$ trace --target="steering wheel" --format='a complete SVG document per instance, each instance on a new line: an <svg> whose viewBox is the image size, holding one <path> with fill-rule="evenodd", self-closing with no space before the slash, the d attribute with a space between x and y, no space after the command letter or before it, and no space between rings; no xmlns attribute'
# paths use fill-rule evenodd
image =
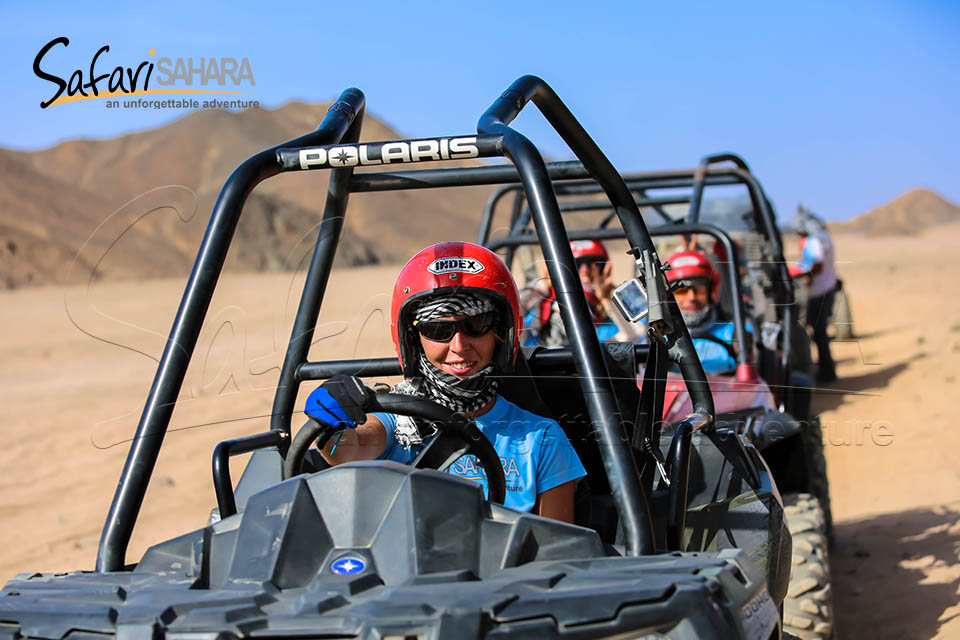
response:
<svg viewBox="0 0 960 640"><path fill-rule="evenodd" d="M708 335L696 336L691 336L692 339L697 339L704 340L718 344L723 347L734 362L737 362L737 354L731 343L726 342L715 336L707 334Z"/></svg>
<svg viewBox="0 0 960 640"><path fill-rule="evenodd" d="M375 393L363 408L366 413L382 412L431 420L439 432L412 463L415 468L443 470L464 455L473 455L485 471L487 478L488 500L502 505L505 498L505 477L499 456L492 444L480 431L473 420L434 402L417 396L383 393ZM339 428L310 419L298 432L291 443L284 460L283 480L297 476L305 455L313 441L319 437L321 448Z"/></svg>

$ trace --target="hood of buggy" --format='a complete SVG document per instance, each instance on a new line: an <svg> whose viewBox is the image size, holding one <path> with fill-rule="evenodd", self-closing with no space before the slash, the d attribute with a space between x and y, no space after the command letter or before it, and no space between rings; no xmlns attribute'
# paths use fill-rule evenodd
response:
<svg viewBox="0 0 960 640"><path fill-rule="evenodd" d="M602 544L595 531L509 510L484 501L479 485L440 472L418 470L386 462L349 464L279 483L249 497L244 512L150 548L132 571L108 573L20 574L0 591L0 639L187 638L387 638L494 637L502 633L551 637L604 637L629 631L659 632L669 637L751 637L778 624L776 609L756 568L743 552L685 553L626 558Z"/></svg>

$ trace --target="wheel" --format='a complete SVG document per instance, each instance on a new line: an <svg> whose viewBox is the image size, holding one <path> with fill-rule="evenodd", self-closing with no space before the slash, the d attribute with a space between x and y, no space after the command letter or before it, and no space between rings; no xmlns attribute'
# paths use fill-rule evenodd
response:
<svg viewBox="0 0 960 640"><path fill-rule="evenodd" d="M784 601L784 637L794 637L804 640L828 640L834 637L832 595L825 519L819 502L812 494L788 494L784 496L785 515L793 542L791 575L787 595Z"/></svg>
<svg viewBox="0 0 960 640"><path fill-rule="evenodd" d="M819 502L823 514L828 544L833 545L834 534L827 468L825 457L821 424L819 416L812 419L803 429L804 446L807 462L807 467L809 475L807 489Z"/></svg>
<svg viewBox="0 0 960 640"><path fill-rule="evenodd" d="M488 501L503 504L505 497L505 478L499 456L490 441L481 433L473 420L429 400L414 396L384 393L371 393L364 407L365 413L383 412L422 418L429 420L437 427L438 435L424 449L413 463L415 467L442 470L464 455L474 455L487 474ZM294 437L284 460L283 479L287 479L298 474L307 451L314 440L319 438L321 447L338 428L310 419Z"/></svg>
<svg viewBox="0 0 960 640"><path fill-rule="evenodd" d="M851 311L847 292L841 287L836 291L832 313L831 324L833 325L834 339L843 340L849 340L854 338L854 334Z"/></svg>

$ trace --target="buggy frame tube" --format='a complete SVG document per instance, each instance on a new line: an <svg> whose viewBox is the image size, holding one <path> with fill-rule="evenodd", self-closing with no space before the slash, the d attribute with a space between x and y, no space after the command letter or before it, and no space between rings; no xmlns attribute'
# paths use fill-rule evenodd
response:
<svg viewBox="0 0 960 640"><path fill-rule="evenodd" d="M531 98L553 126L581 158L592 141L569 113L556 114L565 108L541 79L525 75L513 83L480 118L477 128L480 133L498 133L503 135L505 150L518 169L532 212L571 346L588 410L598 437L598 444L614 498L625 529L625 553L630 556L653 553L656 548L648 499L639 482L638 470L631 451L623 445L623 421L618 408L582 292L557 202L544 161L531 142L508 125ZM593 144L593 156L602 155Z"/></svg>
<svg viewBox="0 0 960 640"><path fill-rule="evenodd" d="M666 385L668 353L666 348L661 342L650 339L645 361L644 376L641 386L641 391L634 433L633 445L635 450L649 448L647 453L650 458L642 472L641 479L644 487L654 487L654 469L656 462L656 453L659 449L660 434L663 423L662 419Z"/></svg>
<svg viewBox="0 0 960 640"><path fill-rule="evenodd" d="M402 371L398 358L394 357L328 361L303 363L298 369L298 380L326 380L338 374L353 375L359 377L381 377L401 375ZM569 365L573 360L572 352L567 348L539 348L529 356L528 363L531 369L556 367ZM646 358L651 345L639 344L634 346L637 359Z"/></svg>
<svg viewBox="0 0 960 640"><path fill-rule="evenodd" d="M350 186L351 193L422 189L456 186L474 186L521 182L520 174L515 166L511 164L477 167L462 167L367 173L358 173L353 176ZM551 180L569 180L590 178L589 174L580 161L563 161L547 163L547 171Z"/></svg>
<svg viewBox="0 0 960 640"><path fill-rule="evenodd" d="M480 227L477 238L477 244L484 245L492 230L492 223L494 214L497 206L502 199L509 194L513 193L515 196L515 200L512 206L512 211L517 209L523 201L523 193L521 185L511 184L507 184L501 186L494 190L488 198L483 208Z"/></svg>
<svg viewBox="0 0 960 640"><path fill-rule="evenodd" d="M350 166L333 168L321 226L303 287L297 314L281 369L280 377L271 415L271 429L290 433L292 415L301 380L297 372L306 362L344 223L354 168L367 153L382 154L386 146L408 145L412 147L419 142L444 143L452 147L449 138L367 143L356 150L350 145L359 141L361 115L344 137L343 143L330 149L318 148L285 148L277 151L277 161L285 171L330 169L328 158L337 149L349 149L357 151ZM471 140L479 157L502 156L502 137L481 135L460 137L459 140ZM404 161L419 162L443 160L438 153L431 156L413 159L409 157ZM316 155L318 165L306 163L301 160Z"/></svg>
<svg viewBox="0 0 960 640"><path fill-rule="evenodd" d="M677 425L667 456L671 484L668 501L666 540L667 550L683 550L683 539L687 504L693 433L708 425L708 417L697 412L688 416Z"/></svg>
<svg viewBox="0 0 960 640"><path fill-rule="evenodd" d="M338 374L352 375L360 377L380 377L402 375L402 369L398 358L393 357L329 361L319 362L306 362L297 367L297 381L301 382L309 380L323 380L328 379Z"/></svg>
<svg viewBox="0 0 960 640"><path fill-rule="evenodd" d="M778 266L779 278L785 287L787 295L775 301L783 310L783 343L779 370L782 393L776 393L780 410L786 410L786 396L794 393L790 380L791 370L790 355L791 351L793 326L793 302L795 298L795 292L784 257L782 240L777 228L771 204L743 158L736 154L727 152L709 155L702 158L697 170L694 193L688 217L690 222L698 222L705 175L710 165L725 162L732 162L743 175L753 202L754 209L766 231L767 239Z"/></svg>
<svg viewBox="0 0 960 640"><path fill-rule="evenodd" d="M665 212L662 207L663 204L670 204L665 202L656 202L647 195L647 188L631 188L632 191L636 191L640 197L639 201L648 201L647 205L659 215L663 220L669 224L677 222ZM602 223L601 226L607 226L606 223Z"/></svg>
<svg viewBox="0 0 960 640"><path fill-rule="evenodd" d="M707 158L717 157L718 161L732 161L737 167L706 167L705 172L705 186L743 184L747 189L754 212L758 219L758 225L767 244L767 252L776 263L780 279L786 283L789 290L787 299L775 301L782 305L791 301L793 289L783 254L783 246L770 203L755 176L746 167L746 163L736 155L727 153ZM644 189L680 188L693 186L695 180L692 176L697 170L671 170L667 171L639 174L625 174L624 179L631 190ZM601 191L594 182L584 182L577 185L558 185L558 192L595 193Z"/></svg>
<svg viewBox="0 0 960 640"><path fill-rule="evenodd" d="M331 107L316 130L289 142L255 154L239 166L231 175L222 188L212 212L159 364L101 534L96 565L98 572L123 570L127 547L181 387L245 200L258 183L280 172L275 155L276 150L288 146L332 143L340 140L364 105L364 93L351 87L344 91Z"/></svg>
<svg viewBox="0 0 960 640"><path fill-rule="evenodd" d="M285 457L285 449L289 446L289 434L285 432L272 430L267 432L221 442L214 449L212 461L212 471L220 518L225 518L237 513L237 509L229 465L230 457L270 447L277 447Z"/></svg>
<svg viewBox="0 0 960 640"><path fill-rule="evenodd" d="M747 187L754 210L759 215L759 225L763 227L766 239L774 244L774 255L782 255L782 244L771 208L763 190L752 173L745 167L746 163L733 154L718 155L719 161L733 161L738 167L707 167L704 173L705 186L716 186L742 184ZM696 179L696 169L684 169L644 173L623 174L623 179L630 191L656 189L686 188L694 186ZM573 182L571 177L570 182L558 184L556 190L558 195L588 194L603 191L594 180L585 180Z"/></svg>
<svg viewBox="0 0 960 640"><path fill-rule="evenodd" d="M271 430L278 430L290 434L292 415L299 387L297 376L297 368L306 361L344 224L349 193L348 185L354 169L350 167L332 169L322 221L311 259L281 370L271 413ZM364 114L362 110L342 139L347 143L358 142Z"/></svg>
<svg viewBox="0 0 960 640"><path fill-rule="evenodd" d="M755 215L759 216L761 225L765 228L767 240L774 243L775 250L774 255L782 258L782 244L773 213L766 195L745 161L737 155L732 153L722 153L705 156L695 171L690 208L687 220L694 223L699 222L702 194L710 165L722 162L731 162L737 166L733 174L739 176L742 182L748 189L751 199Z"/></svg>
<svg viewBox="0 0 960 640"><path fill-rule="evenodd" d="M748 174L751 173L749 168L745 161L738 155L731 153L721 153L710 155L703 157L695 172L693 190L687 220L692 223L698 223L706 174L709 165L727 161L732 162L739 168Z"/></svg>
<svg viewBox="0 0 960 640"><path fill-rule="evenodd" d="M560 212L581 212L595 210L605 210L609 212L600 223L599 228L606 228L617 216L616 211L607 203L599 201L593 202L559 202ZM670 224L677 224L674 220L665 215L659 208L660 205L669 204L682 204L688 202L688 197L676 197L652 198L635 198L634 201L638 207L652 207ZM524 229L528 227L530 220L530 208L524 208L520 218L512 225L508 237L522 234ZM507 266L512 268L512 261L505 259ZM619 237L626 237L622 232ZM513 256L508 253L509 258Z"/></svg>
<svg viewBox="0 0 960 640"><path fill-rule="evenodd" d="M691 187L693 183L693 170L669 170L658 172L624 174L623 178L628 188L632 191L638 191L642 189L670 189ZM562 196L592 193L598 193L596 182L589 180L575 181L571 180L557 185L557 194ZM718 175L715 170L708 173L709 184L713 186L724 184L740 184L741 181L729 176Z"/></svg>
<svg viewBox="0 0 960 640"><path fill-rule="evenodd" d="M629 190L641 196L635 200L639 206L650 206L666 223L675 224L680 221L672 218L658 207L663 204L682 204L690 201L690 196L679 196L675 198L655 198L647 195L646 191L652 189L667 189L691 187L694 182L690 170L671 170L673 171L644 174L625 174L624 180ZM522 199L522 189L520 185L506 184L495 191L490 197L485 205L478 238L478 244L485 244L489 241L497 206L506 192L518 192ZM598 193L602 191L594 180L585 180L578 178L568 178L563 182L558 181L563 179L555 176L553 167L558 164L570 164L569 160L562 163L546 163L555 183L555 191L558 196ZM745 184L743 180L732 174L728 175L710 172L707 177L709 186ZM567 208L570 203L560 202L561 210L574 210ZM425 182L435 176L422 176Z"/></svg>
<svg viewBox="0 0 960 640"><path fill-rule="evenodd" d="M700 177L699 189L702 194L703 182L711 176L729 175L737 177L739 182L747 187L754 213L759 219L759 225L764 231L766 250L776 264L777 278L786 290L784 295L773 301L782 310L782 352L780 362L780 385L774 389L777 395L780 410L785 410L787 395L794 393L790 380L791 368L790 358L793 326L793 306L795 298L793 283L788 271L783 251L782 241L769 200L747 164L739 155L731 153L722 153L704 156L695 174ZM732 169L716 168L712 170L709 165L729 161L736 166ZM687 218L694 222L699 216L700 206L698 201L696 208L691 202L691 215ZM695 175L694 188L696 194L698 181Z"/></svg>
<svg viewBox="0 0 960 640"><path fill-rule="evenodd" d="M554 92L543 80L534 76L523 76L514 82L481 117L477 127L479 133L498 133L503 135L505 150L520 172L539 237L576 364L614 498L625 527L625 550L628 555L646 554L654 550L652 523L647 494L640 484L637 466L630 447L625 447L623 424L588 310L547 168L535 147L523 136L508 126L529 101L533 102L601 186L616 211L636 258L644 254L654 257L654 268L660 268L655 247L644 225L638 209L621 176ZM675 302L668 299L666 309L678 338L670 344L671 357L680 365L695 411L701 409L711 422L714 414L712 397L701 365Z"/></svg>
<svg viewBox="0 0 960 640"><path fill-rule="evenodd" d="M522 190L515 193L511 208L510 229L512 230L518 223L524 212L523 205L525 201ZM515 255L515 248L510 248L504 258L505 263L509 266L513 262Z"/></svg>
<svg viewBox="0 0 960 640"><path fill-rule="evenodd" d="M789 275L783 253L783 246L771 205L762 188L743 159L734 153L723 153L704 157L700 167L694 170L673 170L636 174L626 174L623 179L632 191L644 191L648 189L696 187L698 181L697 176L702 174L703 186L742 184L747 188L755 216L765 241L765 251L776 265L776 279L784 285L785 291L780 290L781 298L773 300L782 314L782 352L779 371L780 383L774 388L781 410L785 410L787 395L794 393L789 381L792 367L790 358L792 339L795 295L792 280ZM562 195L598 193L602 188L593 180L586 180L557 185L557 193ZM736 167L709 167L711 163L732 162ZM691 203L691 211L695 210L699 218L699 205L695 208Z"/></svg>
<svg viewBox="0 0 960 640"><path fill-rule="evenodd" d="M615 209L611 209L609 203L599 202L559 202L560 212L579 212L599 209L610 210L611 214L606 217L600 226L605 227L616 215ZM680 204L688 202L688 197L665 197L661 198L633 198L637 207L652 207L662 216L671 223L677 222L665 216L658 207L667 204ZM530 209L525 207L520 218L511 227L510 235L520 232L529 225L530 217ZM506 263L511 266L510 262Z"/></svg>

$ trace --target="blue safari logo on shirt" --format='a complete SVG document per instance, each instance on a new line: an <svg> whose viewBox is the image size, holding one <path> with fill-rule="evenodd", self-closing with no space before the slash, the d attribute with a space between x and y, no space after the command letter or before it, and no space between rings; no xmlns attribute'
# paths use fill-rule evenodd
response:
<svg viewBox="0 0 960 640"><path fill-rule="evenodd" d="M486 473L482 466L477 463L475 457L471 455L467 455L460 458L452 464L448 471L465 479L482 481L486 481ZM511 457L509 461L505 458L499 458L504 471L505 479L509 482L512 477L518 479L521 477L519 467L515 458Z"/></svg>

